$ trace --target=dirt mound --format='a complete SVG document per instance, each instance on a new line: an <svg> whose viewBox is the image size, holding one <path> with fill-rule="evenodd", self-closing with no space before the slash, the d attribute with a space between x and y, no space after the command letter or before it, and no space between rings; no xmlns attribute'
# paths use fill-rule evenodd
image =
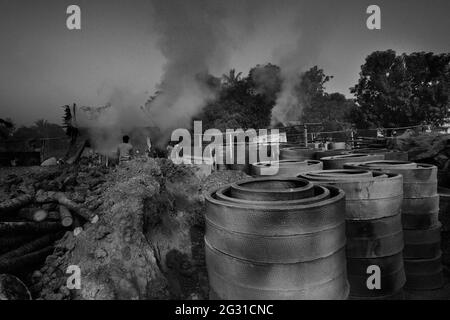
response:
<svg viewBox="0 0 450 320"><path fill-rule="evenodd" d="M231 171L214 173L204 180L198 178L194 167L178 166L165 159L137 159L120 166L108 176L108 180L97 197L101 204L96 212L100 218L96 224L88 224L83 232L76 236L70 231L57 243L55 251L47 259L44 267L34 273L32 292L36 298L47 299L202 299L208 298L208 282L205 268L203 243L204 227L204 193L207 189L244 178L246 174ZM67 289L66 282L70 274L65 274L70 265L78 266L81 271L81 289Z"/></svg>

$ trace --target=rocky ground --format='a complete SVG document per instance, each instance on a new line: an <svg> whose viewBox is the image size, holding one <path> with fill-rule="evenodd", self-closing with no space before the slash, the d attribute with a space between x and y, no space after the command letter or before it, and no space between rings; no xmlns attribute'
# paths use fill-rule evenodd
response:
<svg viewBox="0 0 450 320"><path fill-rule="evenodd" d="M177 166L165 159L136 159L118 167L108 169L87 163L76 166L50 167L0 168L0 202L28 193L33 193L35 200L27 205L48 211L57 210L58 203L43 201L53 192L60 192L90 215L98 217L98 222L83 218L73 211L73 216L82 228L80 233L74 232L75 226L57 229L58 238L48 253L30 268L20 272L10 271L21 278L30 289L34 299L58 300L71 299L207 299L209 290L204 258L203 238L204 234L204 196L207 191L246 177L244 173L237 171L217 171L205 178L193 167ZM430 292L410 292L405 295L407 299L450 299L450 286L448 281L443 289ZM68 289L66 285L70 274L66 273L69 266L79 266L81 273L81 289ZM445 273L448 279L449 273L447 267Z"/></svg>
<svg viewBox="0 0 450 320"><path fill-rule="evenodd" d="M83 172L91 173L92 169L82 169L73 174L73 167L65 170L60 168L29 168L23 169L13 168L6 174L3 169L2 175L11 178L29 176L34 182L36 197L49 192L62 191L71 199L78 199L81 206L99 217L97 222L83 221L83 231L75 236L73 230L66 231L61 239L57 241L53 250L40 268L20 276L29 287L35 299L166 299L170 298L191 299L204 299L208 297L208 283L205 266L203 244L204 224L203 219L204 195L207 190L242 178L246 175L236 171L216 172L203 180L193 167L176 166L166 159L137 159L111 170L102 169L100 182L90 179L82 182ZM78 266L81 271L81 290L69 290L66 285L69 275L65 273L70 265ZM55 182L61 175L65 178L60 185ZM27 179L22 182L13 185L20 189L20 183L30 183ZM64 181L74 180L71 188ZM13 197L10 189L3 196ZM47 179L48 175L53 176L53 180ZM36 180L45 181L37 185Z"/></svg>

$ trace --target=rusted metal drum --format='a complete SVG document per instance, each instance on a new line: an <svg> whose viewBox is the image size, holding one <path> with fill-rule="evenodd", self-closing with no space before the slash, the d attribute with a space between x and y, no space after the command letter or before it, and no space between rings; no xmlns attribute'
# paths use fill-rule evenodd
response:
<svg viewBox="0 0 450 320"><path fill-rule="evenodd" d="M437 191L437 168L432 165L401 161L393 161L385 160L346 164L345 167L352 168L379 170L384 173L395 173L403 175L403 184L404 196L402 208L402 221L404 232L404 237L405 247L403 252L407 282L406 286L408 289L423 290L426 288L421 279L425 277L427 270L432 270L438 272L435 266L441 259L441 225L438 218L439 214L439 197ZM438 279L442 279L442 275L430 274L430 278L434 281L432 286L434 287ZM424 268L422 273L417 272L417 268ZM412 266L416 266L413 273ZM441 280L440 286L444 285ZM406 268L407 263L409 267Z"/></svg>
<svg viewBox="0 0 450 320"><path fill-rule="evenodd" d="M319 158L321 162L322 160L324 169L342 169L345 163L350 162L362 162L376 160L384 160L384 154L360 154L354 153L352 154L346 154L328 157Z"/></svg>
<svg viewBox="0 0 450 320"><path fill-rule="evenodd" d="M280 149L280 160L310 160L314 159L314 155L316 151L317 150L309 148L301 147L287 147L289 148L284 148Z"/></svg>
<svg viewBox="0 0 450 320"><path fill-rule="evenodd" d="M212 296L219 299L345 299L348 295L345 254L345 196L343 191L333 186L315 186L305 180L294 178L259 178L247 180L223 187L206 195L206 230L205 239L206 261ZM290 191L297 196L293 198L285 194ZM256 195L251 195L249 191L253 190Z"/></svg>
<svg viewBox="0 0 450 320"><path fill-rule="evenodd" d="M322 162L315 160L306 160L302 161L294 160L281 160L276 162L260 162L252 164L252 172L251 172L253 176L267 176L290 177L295 177L298 173L305 172L313 171L322 170L323 167Z"/></svg>
<svg viewBox="0 0 450 320"><path fill-rule="evenodd" d="M346 196L346 204L347 268L351 297L366 298L382 297L394 295L402 289L406 281L403 265L402 251L404 246L401 219L401 210L403 194L402 181L402 176L398 174L388 174L363 170L326 170L301 174L298 176L317 184L327 183L344 190ZM367 285L368 275L368 267L374 265L380 267L381 289L370 290Z"/></svg>

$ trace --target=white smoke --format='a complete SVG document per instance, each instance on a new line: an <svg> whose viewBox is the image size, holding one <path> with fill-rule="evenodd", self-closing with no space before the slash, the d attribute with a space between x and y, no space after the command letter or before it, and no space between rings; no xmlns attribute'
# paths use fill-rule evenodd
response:
<svg viewBox="0 0 450 320"><path fill-rule="evenodd" d="M177 128L191 128L192 118L201 111L207 102L215 97L215 92L202 81L199 81L199 75L215 74L220 75L232 68L229 64L230 56L239 52L240 45L249 41L256 34L261 35L267 30L279 28L280 23L284 25L285 33L280 35L284 42L281 46L277 43L272 62L280 66L284 82L273 112L273 122L297 118L301 115L301 104L294 90L299 78L298 74L312 65L320 50L320 43L327 30L331 29L332 22L323 17L330 10L336 10L336 6L329 0L323 1L319 4L297 0L286 0L282 2L271 0L250 0L246 1L228 0L151 0L153 11L150 18L152 29L156 36L158 47L166 60L160 83L156 88L160 93L148 101L148 93L135 93L132 89L117 88L113 89L108 100L110 108L101 112L90 123L90 127L101 128L109 128L110 139L94 139L98 145L108 147L118 142L122 133L134 127L143 126L158 127L162 133L161 143L170 137L170 132ZM262 61L254 61L250 68Z"/></svg>
<svg viewBox="0 0 450 320"><path fill-rule="evenodd" d="M282 75L283 82L281 91L278 96L275 106L272 111L272 125L279 123L286 124L290 121L301 121L303 106L302 100L296 87L298 86L301 79L301 74L311 67L315 65L323 43L335 24L339 9L339 4L335 1L322 0L311 2L299 1L294 7L295 11L294 15L290 12L286 21L291 24L290 30L295 30L295 35L291 38L291 42L287 45L276 49L274 55L275 63L280 66ZM335 15L329 15L330 9Z"/></svg>

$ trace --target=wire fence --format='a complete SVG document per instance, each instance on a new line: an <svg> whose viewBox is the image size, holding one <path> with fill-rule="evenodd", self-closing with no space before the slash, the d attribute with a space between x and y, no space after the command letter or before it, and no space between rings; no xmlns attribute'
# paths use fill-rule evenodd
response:
<svg viewBox="0 0 450 320"><path fill-rule="evenodd" d="M308 125L291 125L291 126L275 128L285 135L288 143L297 144L303 144L328 141L349 143L353 146L370 144L370 141L377 141L377 139L389 139L401 134L407 130L434 132L442 132L443 128L432 128L427 125L421 125L400 127L369 129L353 129L329 131L314 131L314 126L308 127ZM15 152L39 152L42 161L51 157L62 158L68 150L70 143L70 138L64 136L62 137L51 137L31 139L11 139L0 141L0 152L4 154Z"/></svg>

